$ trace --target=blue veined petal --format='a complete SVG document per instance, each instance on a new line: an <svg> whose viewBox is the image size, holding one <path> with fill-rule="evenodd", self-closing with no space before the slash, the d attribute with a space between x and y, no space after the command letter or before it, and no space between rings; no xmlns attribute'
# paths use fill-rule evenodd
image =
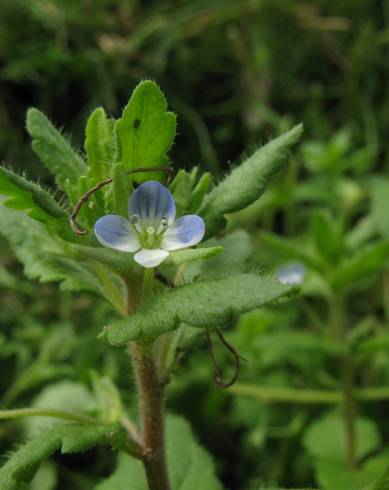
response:
<svg viewBox="0 0 389 490"><path fill-rule="evenodd" d="M134 192L129 203L129 212L130 218L135 215L138 217L138 221L141 227L145 230L148 226L152 226L157 229L165 216L168 225L173 223L176 212L176 208L174 198L168 189L157 181L149 181L140 185Z"/></svg>
<svg viewBox="0 0 389 490"><path fill-rule="evenodd" d="M205 230L205 224L202 218L196 215L186 215L175 221L174 224L167 229L163 236L161 246L164 250L168 250L170 251L184 248L192 246L200 242L204 236Z"/></svg>
<svg viewBox="0 0 389 490"><path fill-rule="evenodd" d="M142 249L134 255L134 260L140 265L146 268L150 268L158 266L161 262L167 258L170 253L166 251L161 249Z"/></svg>
<svg viewBox="0 0 389 490"><path fill-rule="evenodd" d="M106 215L96 221L94 229L96 237L100 244L115 249L127 252L136 252L140 247L137 237L129 221L121 216L115 215Z"/></svg>
<svg viewBox="0 0 389 490"><path fill-rule="evenodd" d="M281 267L276 271L277 279L283 284L295 285L299 285L303 282L305 274L305 268L304 264L300 263L293 263Z"/></svg>

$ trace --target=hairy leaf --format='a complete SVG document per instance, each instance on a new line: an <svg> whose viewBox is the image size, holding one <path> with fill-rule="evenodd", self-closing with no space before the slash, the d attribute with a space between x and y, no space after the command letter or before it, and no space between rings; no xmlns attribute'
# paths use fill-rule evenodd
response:
<svg viewBox="0 0 389 490"><path fill-rule="evenodd" d="M114 119L108 119L103 108L99 107L92 112L87 122L86 129L86 136L85 147L87 155L88 171L88 183L90 187L103 180L110 177L111 168L113 163L115 150L114 123Z"/></svg>
<svg viewBox="0 0 389 490"><path fill-rule="evenodd" d="M114 214L117 214L128 218L128 204L129 200L132 190L131 179L127 173L127 169L123 165L119 163L114 168L112 189L113 211Z"/></svg>
<svg viewBox="0 0 389 490"><path fill-rule="evenodd" d="M25 210L28 215L40 221L58 226L60 219L62 224L65 219L67 222L67 214L65 210L59 206L51 194L35 183L27 180L23 177L14 173L12 170L0 166L0 193L8 197L3 203L8 207L21 210Z"/></svg>
<svg viewBox="0 0 389 490"><path fill-rule="evenodd" d="M179 250L171 252L168 258L164 263L166 265L171 265L178 266L183 264L192 262L203 259L208 259L213 257L223 252L224 248L221 246L214 246L214 247Z"/></svg>
<svg viewBox="0 0 389 490"><path fill-rule="evenodd" d="M173 142L176 130L176 116L172 113L166 111L167 105L165 98L158 86L153 81L144 81L139 84L134 91L130 100L123 112L122 118L118 121L116 126L118 141L119 161L127 168L164 166L168 162L167 153ZM160 174L134 174L134 180L138 182L158 178Z"/></svg>
<svg viewBox="0 0 389 490"><path fill-rule="evenodd" d="M27 113L27 129L32 138L32 148L44 164L55 176L57 185L66 192L73 205L77 200L77 185L79 177L86 173L86 165L78 153L74 151L69 143L52 124L45 115L35 108L31 108Z"/></svg>
<svg viewBox="0 0 389 490"><path fill-rule="evenodd" d="M76 452L82 452L101 444L110 444L114 436L121 431L120 426L114 425L105 425L63 424L44 431L38 436L25 443L22 447L12 454L8 461L4 464L0 470L0 488L3 490L19 490L24 483L30 481L35 474L41 462L60 449L63 455Z"/></svg>
<svg viewBox="0 0 389 490"><path fill-rule="evenodd" d="M42 282L61 282L62 289L81 291L88 291L102 296L108 300L118 312L124 313L126 300L125 287L123 280L102 264L87 258L74 260L71 245L57 237L53 237L42 224L20 212L0 206L0 230L11 245L17 257L24 265L24 270L29 279L38 279Z"/></svg>
<svg viewBox="0 0 389 490"><path fill-rule="evenodd" d="M175 200L177 216L183 215L191 199L192 187L191 175L183 169L180 169L177 174L173 182L171 183L170 188L171 191Z"/></svg>
<svg viewBox="0 0 389 490"><path fill-rule="evenodd" d="M291 147L299 141L304 127L300 124L281 136L273 140L258 150L250 157L237 167L207 195L200 212L206 223L206 232L208 237L212 236L225 227L226 223L224 215L238 211L248 206L260 197L265 190L268 180L284 166L289 156Z"/></svg>
<svg viewBox="0 0 389 490"><path fill-rule="evenodd" d="M204 449L199 446L194 438L189 425L183 418L169 415L167 419L166 437L167 447L167 461L172 490L221 490L221 486L216 477L211 459ZM112 476L97 486L94 490L128 490L131 481L131 490L149 490L142 464L127 455L120 455L118 467Z"/></svg>
<svg viewBox="0 0 389 490"><path fill-rule="evenodd" d="M112 345L123 345L130 341L139 339L150 340L176 329L181 322L200 328L214 328L228 324L234 317L241 313L252 310L288 294L293 288L281 284L275 279L271 277L262 277L255 274L241 274L231 276L218 280L190 284L163 293L149 301L130 317L105 328L101 335Z"/></svg>

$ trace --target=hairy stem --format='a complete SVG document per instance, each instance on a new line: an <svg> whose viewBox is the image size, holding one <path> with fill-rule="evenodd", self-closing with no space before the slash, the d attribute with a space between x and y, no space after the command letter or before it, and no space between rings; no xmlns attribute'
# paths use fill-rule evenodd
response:
<svg viewBox="0 0 389 490"><path fill-rule="evenodd" d="M131 347L132 359L137 382L139 410L141 422L141 442L143 449L143 462L145 469L148 485L150 490L170 490L165 454L164 407L164 385L159 378L155 361L153 344L147 344L140 342L132 342ZM145 271L142 294L142 301L146 300L148 296L152 294L153 276L153 269L145 269Z"/></svg>
<svg viewBox="0 0 389 490"><path fill-rule="evenodd" d="M169 485L165 455L164 432L164 387L158 377L156 368L152 353L151 347L143 345L140 343L132 343L132 354L138 389L139 407L142 429L142 443L144 454L144 464L147 478L150 490L169 490Z"/></svg>

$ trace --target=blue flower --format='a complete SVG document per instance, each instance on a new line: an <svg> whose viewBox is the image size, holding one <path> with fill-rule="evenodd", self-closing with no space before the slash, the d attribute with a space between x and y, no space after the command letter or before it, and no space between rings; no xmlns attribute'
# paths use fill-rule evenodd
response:
<svg viewBox="0 0 389 490"><path fill-rule="evenodd" d="M205 232L205 224L201 217L194 215L186 215L175 220L176 210L174 198L168 189L156 181L148 181L139 186L134 192L129 201L129 219L116 215L107 215L97 220L94 229L96 237L100 244L115 249L127 252L135 252L134 259L137 263L146 268L156 267L168 257L170 251L181 249L195 245L201 241Z"/></svg>
<svg viewBox="0 0 389 490"><path fill-rule="evenodd" d="M305 274L305 268L303 264L295 262L297 263L292 263L281 267L277 269L276 274L279 281L283 284L295 285L299 285L303 282Z"/></svg>

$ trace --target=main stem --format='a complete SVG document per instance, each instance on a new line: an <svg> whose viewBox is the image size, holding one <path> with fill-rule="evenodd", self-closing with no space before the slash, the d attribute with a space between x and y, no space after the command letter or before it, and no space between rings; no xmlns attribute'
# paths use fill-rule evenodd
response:
<svg viewBox="0 0 389 490"><path fill-rule="evenodd" d="M150 490L170 490L165 454L164 405L164 385L159 378L153 353L153 344L148 344L141 342L134 342L131 346L133 364L136 377L138 390L139 410L142 430L143 462L145 469L148 485ZM152 294L153 274L153 269L145 269L145 271L142 294L142 301Z"/></svg>
<svg viewBox="0 0 389 490"><path fill-rule="evenodd" d="M343 397L345 425L346 429L347 445L347 461L349 468L354 469L357 467L356 451L356 440L355 421L356 411L353 362L352 356L347 352L342 359L341 372ZM343 343L346 344L346 336L344 312L344 305L343 298L335 292L331 304L332 327L334 336Z"/></svg>

